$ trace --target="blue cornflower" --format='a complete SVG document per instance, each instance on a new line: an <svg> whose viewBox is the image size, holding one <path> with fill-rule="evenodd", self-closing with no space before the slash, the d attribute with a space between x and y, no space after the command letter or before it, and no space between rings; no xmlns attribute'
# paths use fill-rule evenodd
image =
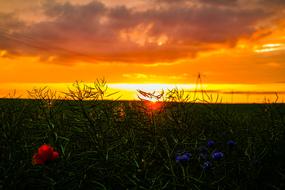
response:
<svg viewBox="0 0 285 190"><path fill-rule="evenodd" d="M180 162L184 162L189 161L192 155L191 153L185 152L185 153L181 155L177 155L176 158L175 157L177 163Z"/></svg>
<svg viewBox="0 0 285 190"><path fill-rule="evenodd" d="M227 145L231 148L232 148L238 143L234 142L236 141L231 140L227 141Z"/></svg>
<svg viewBox="0 0 285 190"><path fill-rule="evenodd" d="M211 168L212 167L212 163L209 161L205 161L202 166L203 170L207 170Z"/></svg>
<svg viewBox="0 0 285 190"><path fill-rule="evenodd" d="M213 147L215 144L216 143L212 140L208 140L207 145L209 147Z"/></svg>
<svg viewBox="0 0 285 190"><path fill-rule="evenodd" d="M219 160L223 158L224 156L224 154L223 153L219 151L216 151L212 153L212 158L215 160Z"/></svg>
<svg viewBox="0 0 285 190"><path fill-rule="evenodd" d="M192 156L192 154L188 152L186 152L183 154L187 156L188 158L189 156L189 160Z"/></svg>

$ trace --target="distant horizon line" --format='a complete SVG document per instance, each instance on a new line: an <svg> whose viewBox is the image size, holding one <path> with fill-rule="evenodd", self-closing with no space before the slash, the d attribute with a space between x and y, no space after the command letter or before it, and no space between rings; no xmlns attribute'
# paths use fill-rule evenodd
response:
<svg viewBox="0 0 285 190"><path fill-rule="evenodd" d="M203 93L203 92L207 93L230 94L243 94L247 95L248 94L261 95L278 94L285 94L285 91L243 91L239 90L235 91L235 90L230 91L218 90L188 90L184 92L190 92L188 93L194 92Z"/></svg>
<svg viewBox="0 0 285 190"><path fill-rule="evenodd" d="M187 83L127 83L105 83L109 88L114 90L129 91L135 91L139 90L148 91L156 91L169 90L177 88L179 90L184 90L185 92L210 93L233 94L279 94L285 94L285 83L255 83L257 84L249 83ZM3 90L16 91L14 90L26 91L37 88L42 88L46 87L50 89L53 89L58 91L59 89L64 91L64 88L69 89L70 85L72 85L76 82L46 83L0 83L0 91ZM82 84L90 85L96 83L96 81L92 82L86 82L82 81ZM266 86L268 85L277 85L275 86ZM262 89L262 85L266 85Z"/></svg>
<svg viewBox="0 0 285 190"><path fill-rule="evenodd" d="M225 84L225 85L229 84L250 85L275 84L285 84L285 81L282 81L278 82L216 82L198 83L198 84L194 82L192 83L176 83L158 82L107 82L107 86L109 84L124 84L129 85L127 84L133 85L137 84L142 85L161 84L164 85L195 85L213 84ZM0 80L0 85L3 84L72 84L76 82L76 81L86 83L92 83L96 82L96 80L92 81L76 80L72 82L1 82Z"/></svg>

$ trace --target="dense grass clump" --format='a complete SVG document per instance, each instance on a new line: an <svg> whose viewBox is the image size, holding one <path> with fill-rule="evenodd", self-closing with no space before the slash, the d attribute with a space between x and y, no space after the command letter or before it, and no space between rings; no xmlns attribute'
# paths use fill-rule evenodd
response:
<svg viewBox="0 0 285 190"><path fill-rule="evenodd" d="M68 93L69 100L58 100L56 94L44 89L31 92L35 100L5 99L0 99L0 189L285 189L285 183L285 104L228 105L224 104L200 104L188 101L179 96L166 99L157 106L150 106L157 103L142 101L106 101L102 99L107 95L102 85L92 87L82 86L78 82ZM55 151L59 152L59 158L44 164L32 164L33 156L43 144L50 144Z"/></svg>

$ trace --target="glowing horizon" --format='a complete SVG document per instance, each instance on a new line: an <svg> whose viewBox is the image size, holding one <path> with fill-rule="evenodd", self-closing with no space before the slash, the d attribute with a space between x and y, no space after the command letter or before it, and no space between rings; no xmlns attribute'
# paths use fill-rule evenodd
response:
<svg viewBox="0 0 285 190"><path fill-rule="evenodd" d="M111 83L107 84L108 88L108 93L118 92L118 93L106 99L112 100L116 100L118 97L118 100L138 100L138 94L137 90L141 90L147 92L159 92L163 91L166 92L169 90L176 88L185 92L185 94L189 94L193 101L194 96L198 99L202 100L202 95L204 92L204 99L208 96L212 96L213 100L212 101L214 104L218 97L219 103L262 103L275 102L278 94L278 103L285 103L285 84L282 83L278 84L263 84L262 86L257 84L158 84L160 83L152 84L137 84ZM3 84L3 82L0 86L0 98L31 98L28 93L28 91L32 91L34 89L39 89L45 87L54 91L57 91L59 95L63 98L63 92L67 92L70 87L72 89L72 83L22 83L20 87L18 83L9 83ZM91 85L95 83L84 83L82 84Z"/></svg>
<svg viewBox="0 0 285 190"><path fill-rule="evenodd" d="M220 1L202 0L121 0L32 0L26 1L15 0L11 1L0 1L0 95L4 96L15 89L24 93L31 84L62 84L62 90L65 85L77 80L92 81L97 78L105 77L114 88L122 91L127 100L134 96L134 91L137 87L155 90L163 89L178 84L183 88L190 89L197 83L197 75L202 79L201 83L211 92L224 94L226 102L231 102L231 98L226 98L228 91L233 91L240 96L251 91L259 91L267 96L271 93L284 91L285 77L285 1L274 0L270 1L264 0L247 1L243 0ZM257 100L239 97L237 101L261 102L260 95L256 95ZM273 96L269 99L274 100Z"/></svg>

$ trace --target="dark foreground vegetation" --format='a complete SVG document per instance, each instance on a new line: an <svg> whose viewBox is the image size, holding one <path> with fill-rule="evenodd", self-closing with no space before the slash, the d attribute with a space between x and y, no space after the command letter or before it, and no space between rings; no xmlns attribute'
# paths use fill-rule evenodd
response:
<svg viewBox="0 0 285 190"><path fill-rule="evenodd" d="M7 99L0 99L0 189L241 189L285 189L285 104L253 104L249 105L205 104L200 104L183 101L178 103L166 101L159 104L142 101L135 102L121 101L98 101L98 98L85 102L82 98L73 96L75 100L57 100L45 97L33 100ZM50 144L60 155L57 159L41 164L32 163L33 156L43 144Z"/></svg>

